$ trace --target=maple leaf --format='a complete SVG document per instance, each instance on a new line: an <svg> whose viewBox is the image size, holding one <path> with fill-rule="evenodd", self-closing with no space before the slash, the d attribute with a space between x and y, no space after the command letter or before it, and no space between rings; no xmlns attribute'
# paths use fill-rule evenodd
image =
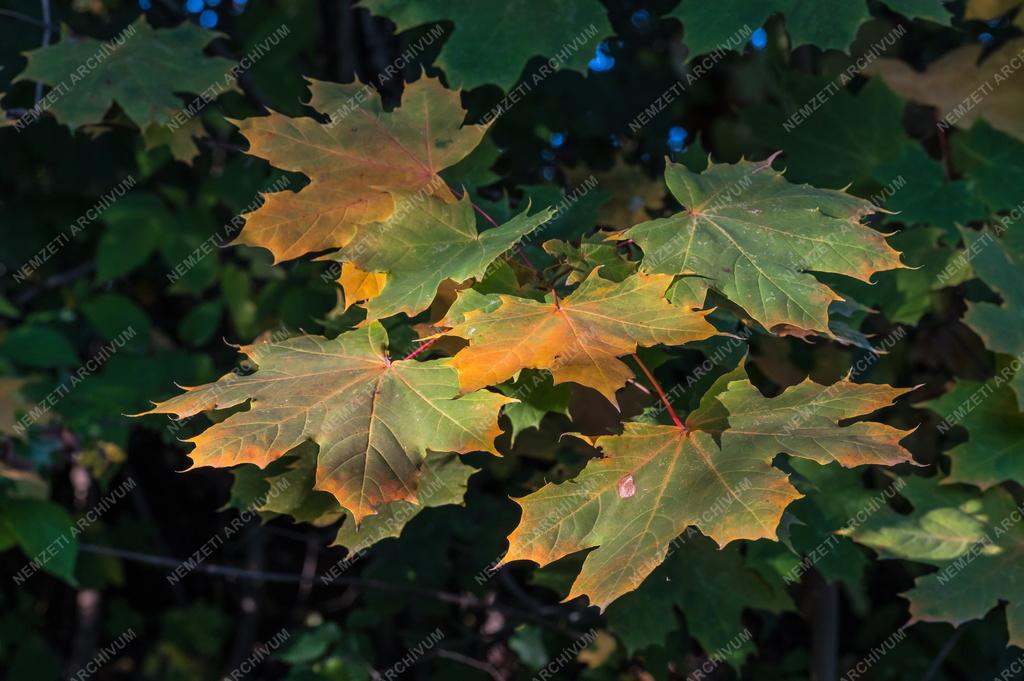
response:
<svg viewBox="0 0 1024 681"><path fill-rule="evenodd" d="M36 49L25 54L29 64L16 80L33 80L53 87L56 94L53 103L47 107L60 122L74 128L102 122L106 113L115 104L146 134L147 146L168 143L177 159L189 160L199 152L190 138L203 130L197 119L175 133L164 127L185 104L176 93L205 93L214 87L219 92L238 89L231 71L235 64L228 59L204 56L203 51L219 34L187 22L170 29L152 29L143 15L111 41L101 41L88 37L70 36L53 45Z"/></svg>
<svg viewBox="0 0 1024 681"><path fill-rule="evenodd" d="M555 214L550 208L530 216L524 211L504 225L478 233L472 203L467 195L460 200L452 204L432 197L422 200L419 210L405 213L385 225L367 226L335 257L342 260L350 259L361 271L386 273L386 280L378 295L372 297L366 306L368 319L378 319L402 312L412 316L429 306L445 278L460 283L472 278L480 278L493 261L522 237L536 229Z"/></svg>
<svg viewBox="0 0 1024 681"><path fill-rule="evenodd" d="M418 491L418 504L403 500L394 501L381 506L376 514L365 519L360 525L348 518L343 522L332 545L346 547L352 555L364 551L381 540L399 536L407 523L425 508L462 504L469 478L477 470L463 463L458 456L451 454L430 455L425 461Z"/></svg>
<svg viewBox="0 0 1024 681"><path fill-rule="evenodd" d="M695 0L684 0L669 15L678 19L685 27L684 41L690 49L690 58L719 49L742 50L746 42L742 35L737 39L738 29L745 27L750 31L764 24L771 15L781 12L785 17L787 30L794 48L806 44L813 44L825 49L846 50L855 37L858 27L871 17L863 0L843 0L827 3L827 8L816 0L768 0L752 4L743 0L727 0L714 4Z"/></svg>
<svg viewBox="0 0 1024 681"><path fill-rule="evenodd" d="M944 230L931 226L915 226L903 230L890 238L891 245L904 254L907 268L882 272L876 276L873 284L838 280L833 284L845 294L849 294L860 303L879 309L893 322L915 326L922 316L932 307L931 293L945 287L954 286L970 278L969 265L955 246L943 240ZM836 313L832 310L832 323L834 327ZM825 283L830 283L829 276L824 276Z"/></svg>
<svg viewBox="0 0 1024 681"><path fill-rule="evenodd" d="M1003 299L1002 305L986 302L968 302L964 322L980 336L988 349L1020 358L1024 353L1024 326L1021 322L1020 309L1024 302L1024 266L1019 255L1013 254L1004 242L989 231L981 232L962 228L966 252L973 255L970 261L976 274ZM1024 371L1018 370L1012 378L1011 385L1020 404L1024 406Z"/></svg>
<svg viewBox="0 0 1024 681"><path fill-rule="evenodd" d="M502 294L484 296L473 290L463 291L440 326L449 328L448 334L469 340L469 345L454 356L453 365L458 371L462 391L470 391L505 381L526 368L550 370L555 384L571 381L593 388L615 404L615 394L634 374L617 357L633 353L637 347L660 344L678 345L712 336L718 332L704 319L706 314L670 304L663 296L672 278L664 275L635 275L617 283L602 279L596 269L574 292L559 302L543 302Z"/></svg>
<svg viewBox="0 0 1024 681"><path fill-rule="evenodd" d="M1019 79L1014 77L1024 45L1024 38L1017 38L1007 42L980 61L987 46L977 43L964 45L947 53L929 65L923 73L916 71L907 63L894 59L880 59L870 65L865 72L881 77L895 92L908 99L936 107L941 123L969 129L978 119L985 120L993 127L1024 141L1024 123L1019 113L1024 105L1024 92Z"/></svg>
<svg viewBox="0 0 1024 681"><path fill-rule="evenodd" d="M520 374L515 382L501 384L495 387L503 394L517 399L517 402L505 406L503 412L512 427L512 441L513 447L520 433L530 428L539 428L544 416L550 413L557 414L570 418L568 407L570 396L569 385L554 385L550 373L527 370Z"/></svg>
<svg viewBox="0 0 1024 681"><path fill-rule="evenodd" d="M977 121L967 133L951 136L951 155L957 168L964 172L969 190L986 204L993 211L1009 210L1024 202L1024 143L993 128L983 121Z"/></svg>
<svg viewBox="0 0 1024 681"><path fill-rule="evenodd" d="M358 267L355 263L342 263L337 283L341 286L344 293L344 310L357 303L364 303L380 295L382 290L386 283L387 277L386 273L367 272Z"/></svg>
<svg viewBox="0 0 1024 681"><path fill-rule="evenodd" d="M491 82L506 90L515 84L529 59L536 56L550 57L554 63L553 69L569 68L584 71L595 50L591 42L614 33L605 9L598 0L508 0L498 3L482 3L475 0L422 0L412 3L401 0L363 0L362 4L375 14L385 16L396 24L400 31L444 20L454 23L455 27L446 40L437 62L453 87L473 88ZM442 35L436 27L429 35ZM539 69L536 74L547 74Z"/></svg>
<svg viewBox="0 0 1024 681"><path fill-rule="evenodd" d="M402 500L385 503L376 509L376 513L365 518L359 525L331 494L315 489L317 460L315 446L307 442L276 463L287 463L287 470L268 475L270 468L257 472L258 479L263 482L257 494L243 500L237 507L244 510L255 506L265 518L288 514L298 522L307 522L317 527L332 525L339 520L343 522L332 545L347 547L351 556L365 550L383 539L399 536L406 524L426 508L462 503L469 477L477 470L462 463L459 455L450 453L433 454L425 458L417 491L417 503Z"/></svg>
<svg viewBox="0 0 1024 681"><path fill-rule="evenodd" d="M627 422L623 434L584 439L603 452L575 478L559 485L550 484L518 500L523 517L509 538L510 547L504 562L525 559L544 565L571 553L596 547L587 557L568 597L587 595L591 603L603 608L622 594L635 588L664 560L672 541L692 524L722 547L737 539L776 539L779 521L788 504L801 496L772 461L779 452L823 464L835 462L847 467L874 463L888 465L911 461L910 454L897 443L908 433L883 424L862 422L839 427L841 421L874 412L907 391L882 385L856 384L843 381L827 387L806 381L771 399L763 397L738 371L718 379L684 427Z"/></svg>
<svg viewBox="0 0 1024 681"><path fill-rule="evenodd" d="M330 525L342 517L345 511L331 494L315 489L317 460L317 447L312 441L307 441L262 470L251 465L243 465L236 469L257 468L249 473L255 494L235 506L241 510L254 508L267 519L282 515L288 515L298 522L307 522L317 527Z"/></svg>
<svg viewBox="0 0 1024 681"><path fill-rule="evenodd" d="M874 513L862 523L842 533L877 551L882 558L907 560L932 565L940 570L915 579L914 588L902 595L910 601L910 614L914 621L945 622L958 626L967 621L982 618L1002 601L1007 602L1006 613L1009 632L1008 644L1024 648L1024 588L1016 576L1024 559L1024 528L1019 524L1023 513L1007 490L996 487L981 493L964 486L943 484L949 479L910 477L900 492L914 507L909 514L884 508Z"/></svg>
<svg viewBox="0 0 1024 681"><path fill-rule="evenodd" d="M683 296L672 294L672 299L700 307L707 289L714 287L770 330L781 324L827 333L829 303L843 299L809 272L831 272L866 281L877 271L902 267L898 253L888 245L883 235L860 223L861 218L878 210L869 202L843 192L787 183L780 172L771 169L771 159L762 163L712 164L703 174L694 173L681 164L669 164L665 173L667 186L686 210L673 216L644 222L609 238L632 238L643 250L642 271L687 276L683 281L689 288Z"/></svg>
<svg viewBox="0 0 1024 681"><path fill-rule="evenodd" d="M870 80L856 94L845 88L836 88L836 84L826 78L801 74L786 74L780 81L785 87L778 106L763 104L744 109L741 115L761 149L768 152L781 149L786 153L786 177L795 182L813 182L815 186L833 188L847 187L852 181L868 178L879 164L896 159L906 138L902 122L903 101L880 80ZM816 107L812 115L803 116L799 110L826 88L834 93Z"/></svg>
<svg viewBox="0 0 1024 681"><path fill-rule="evenodd" d="M968 439L947 452L952 464L946 481L973 484L985 489L1009 480L1024 484L1024 416L1020 412L1019 403L1007 382L1008 370L985 383L958 381L951 391L934 400L916 405L935 411L945 419L938 429L943 433L954 425L960 425L968 430ZM1013 384L1019 383L1019 377L1014 377Z"/></svg>
<svg viewBox="0 0 1024 681"><path fill-rule="evenodd" d="M576 245L560 240L551 240L544 243L542 247L548 253L557 258L561 258L563 263L571 268L565 284L572 285L580 283L597 267L601 267L602 277L615 281L620 281L635 272L637 263L623 259L619 247L595 235L583 239Z"/></svg>
<svg viewBox="0 0 1024 681"><path fill-rule="evenodd" d="M310 118L294 118L278 113L235 121L250 144L249 153L265 159L277 168L305 174L311 181L297 192L283 191L265 195L265 204L246 216L247 221L236 242L269 249L277 262L296 258L308 253L340 248L351 241L360 225L385 221L418 210L430 196L452 203L454 196L437 173L461 160L478 145L488 126L461 124L464 117L459 92L445 89L438 80L424 77L406 86L400 106L387 112L371 87L356 83L340 84L308 79L311 95L308 106L330 118L326 124Z"/></svg>
<svg viewBox="0 0 1024 681"><path fill-rule="evenodd" d="M631 653L652 646L665 646L670 633L678 628L676 607L685 614L688 631L700 642L703 650L721 655L726 662L739 669L746 657L755 651L755 646L748 639L735 644L736 635L744 630L743 614L748 608L778 613L795 609L780 576L768 580L752 568L744 558L739 545L732 544L721 549L694 530L683 535L663 564L659 566L637 590L623 596L607 609L608 628L621 639Z"/></svg>
<svg viewBox="0 0 1024 681"><path fill-rule="evenodd" d="M684 39L691 51L689 58L717 50L730 49L742 51L747 41L736 38L738 27L754 28L764 25L770 16L777 13L783 13L792 48L812 44L822 48L846 51L857 35L859 27L871 17L865 0L762 0L756 3L745 0L724 0L713 3L696 0L684 0L669 15L678 19L686 29ZM884 4L907 16L927 19L948 25L951 14L942 7L942 0L885 0Z"/></svg>
<svg viewBox="0 0 1024 681"><path fill-rule="evenodd" d="M926 224L942 227L950 237L956 238L956 225L984 219L986 215L983 205L969 190L968 184L961 180L949 180L942 162L931 158L920 145L902 145L901 153L895 160L878 164L871 173L883 187L892 188L891 193L883 191L882 195L888 194L885 208L896 214L886 216L886 222L898 222L905 225Z"/></svg>
<svg viewBox="0 0 1024 681"><path fill-rule="evenodd" d="M497 422L498 410L512 399L483 390L458 397L457 375L449 360L391 360L386 356L387 334L379 324L374 323L331 339L309 335L240 349L260 366L252 375L228 374L212 384L187 389L185 393L156 405L149 413L168 413L183 418L211 409L225 409L251 401L249 410L235 413L189 441L196 445L190 454L195 466L227 467L246 462L264 467L310 439L320 446L315 489L330 492L358 523L384 503L403 500L416 503L421 464L429 451L452 452L486 451L497 454L492 442L500 432Z"/></svg>

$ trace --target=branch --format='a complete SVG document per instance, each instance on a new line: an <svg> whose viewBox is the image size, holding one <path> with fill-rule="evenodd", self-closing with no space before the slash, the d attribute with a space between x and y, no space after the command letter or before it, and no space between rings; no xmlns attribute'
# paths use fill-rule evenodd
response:
<svg viewBox="0 0 1024 681"><path fill-rule="evenodd" d="M35 25L45 29L52 29L52 24L38 20L28 15L11 10L4 9L0 9L0 16L4 16Z"/></svg>

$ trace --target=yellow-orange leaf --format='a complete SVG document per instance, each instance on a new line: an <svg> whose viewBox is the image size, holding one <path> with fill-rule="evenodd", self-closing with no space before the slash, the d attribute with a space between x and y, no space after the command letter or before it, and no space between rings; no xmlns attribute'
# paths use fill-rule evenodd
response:
<svg viewBox="0 0 1024 681"><path fill-rule="evenodd" d="M293 118L276 112L235 122L250 144L250 152L285 170L304 173L311 182L297 192L285 191L268 194L262 206L250 214L237 242L269 249L277 262L309 253L342 247L352 239L359 225L389 220L399 202L432 195L449 201L455 198L437 173L459 161L478 145L488 126L476 125L461 126L465 113L460 104L460 92L445 89L438 80L425 77L406 86L401 106L388 113L371 87L355 83L341 84L310 80L310 107L330 118L326 124L310 118Z"/></svg>
<svg viewBox="0 0 1024 681"><path fill-rule="evenodd" d="M344 292L344 305L346 310L357 302L365 302L379 296L388 279L385 273L363 271L355 263L341 263L341 270L338 281Z"/></svg>
<svg viewBox="0 0 1024 681"><path fill-rule="evenodd" d="M555 384L570 381L594 388L614 403L616 393L633 375L629 368L617 358L634 352L637 347L664 344L677 345L710 337L718 332L705 319L706 313L671 304L663 296L673 278L669 276L637 274L617 283L600 278L596 269L572 294L558 302L540 302L508 295L484 296L472 290L463 291L447 317L438 325L450 327L449 334L469 340L469 345L455 356L453 366L458 370L462 391L471 391L508 380L524 368L551 370Z"/></svg>

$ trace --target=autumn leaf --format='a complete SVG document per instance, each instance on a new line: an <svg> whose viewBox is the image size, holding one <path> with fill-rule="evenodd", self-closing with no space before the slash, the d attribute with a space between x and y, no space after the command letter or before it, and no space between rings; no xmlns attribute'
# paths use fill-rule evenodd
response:
<svg viewBox="0 0 1024 681"><path fill-rule="evenodd" d="M190 137L203 131L197 118L187 124L187 129L176 131L164 127L187 105L177 93L197 93L238 91L231 70L235 63L225 58L204 56L203 51L219 34L187 22L169 29L153 29L143 15L111 40L103 41L81 36L67 36L57 43L25 53L29 63L16 80L33 80L53 87L56 99L48 108L60 122L74 128L101 122L115 103L146 135L147 145L170 144L176 158L190 160L199 151Z"/></svg>
<svg viewBox="0 0 1024 681"><path fill-rule="evenodd" d="M402 312L412 316L428 307L445 278L460 283L474 277L479 278L493 261L521 238L539 227L553 216L554 210L550 208L531 215L524 211L502 226L478 233L473 207L467 195L453 203L430 197L424 199L418 209L393 218L388 224L366 226L336 257L343 260L348 259L361 271L386 274L385 282L378 295L371 296L366 307L369 320L383 318Z"/></svg>
<svg viewBox="0 0 1024 681"><path fill-rule="evenodd" d="M771 169L770 159L762 163L713 164L702 174L693 173L681 164L668 164L665 175L670 191L686 209L674 216L647 221L611 237L632 239L645 251L641 269L646 272L687 276L685 295L674 291L673 301L699 306L710 287L721 292L770 330L782 324L827 333L829 303L843 299L810 272L832 272L869 282L874 272L902 267L898 253L887 244L883 235L860 223L861 218L878 210L871 203L842 192L786 183L781 173Z"/></svg>
<svg viewBox="0 0 1024 681"><path fill-rule="evenodd" d="M896 558L932 565L939 570L915 579L914 588L902 595L910 601L910 614L914 621L945 622L958 626L968 621L982 618L1002 602L1006 602L1006 616L1009 632L1008 644L1024 648L1024 589L1015 576L1024 558L1024 529L1020 524L1022 512L1009 492L997 486L982 493L965 486L941 484L949 481L932 478L909 477L900 493L914 506L910 514L884 508L869 516L866 521L843 532L857 541L877 551L882 558Z"/></svg>
<svg viewBox="0 0 1024 681"><path fill-rule="evenodd" d="M371 87L357 83L339 84L309 79L311 98L307 105L330 118L326 124L311 118L294 118L274 112L267 116L249 118L235 122L250 144L249 153L265 159L277 168L305 174L311 181L297 192L285 191L265 195L265 203L247 216L247 222L236 242L269 249L277 262L296 258L308 253L340 248L351 241L359 226L414 212L431 196L451 203L455 198L437 173L462 159L479 144L487 126L461 124L464 117L459 92L445 89L438 80L424 77L406 86L400 107L387 112Z"/></svg>
<svg viewBox="0 0 1024 681"><path fill-rule="evenodd" d="M311 439L319 445L315 488L331 493L358 523L385 503L400 500L416 503L422 463L428 452L496 451L492 442L500 432L497 422L499 408L514 400L491 392L475 392L458 397L457 375L449 360L390 360L386 355L387 333L376 323L331 339L307 335L278 342L240 348L260 368L249 375L230 373L213 383L189 389L183 394L158 404L149 413L168 413L182 419L207 410L228 408L250 402L250 410L235 413L189 441L196 445L190 454L195 466L225 467L248 462L263 467Z"/></svg>
<svg viewBox="0 0 1024 681"><path fill-rule="evenodd" d="M542 302L501 294L484 296L472 290L463 291L447 317L438 324L449 329L448 334L467 339L470 345L456 354L452 365L458 370L461 389L467 392L506 381L526 368L551 370L555 385L570 381L593 388L615 404L615 394L633 375L630 369L617 358L634 352L637 347L663 344L678 345L712 336L718 332L704 319L706 314L670 304L663 296L672 278L662 275L635 275L617 283L602 279L596 269L572 294L557 302Z"/></svg>
<svg viewBox="0 0 1024 681"><path fill-rule="evenodd" d="M586 596L602 609L621 595L636 588L666 557L670 543L692 524L722 547L737 539L776 539L779 521L788 504L801 496L772 461L778 453L785 453L821 464L836 462L848 467L874 463L888 465L911 461L909 453L897 443L908 434L884 424L860 422L840 427L840 421L875 412L906 391L886 386L840 382L827 387L806 381L771 399L763 397L739 372L724 376L709 391L684 428L627 422L623 434L586 439L602 452L576 478L557 485L550 484L517 501L524 511L519 525L509 537L510 547L504 561L530 560L543 566L571 553L596 547L587 557L568 597Z"/></svg>
<svg viewBox="0 0 1024 681"><path fill-rule="evenodd" d="M1019 114L1024 104L1024 88L1016 73L1024 46L1024 38L1017 38L1007 42L982 59L986 46L980 43L970 43L948 52L931 63L924 72L917 71L905 62L894 59L881 59L868 66L867 73L881 77L896 92L905 98L938 108L939 125L969 128L980 118L993 127L1024 141L1024 122Z"/></svg>
<svg viewBox="0 0 1024 681"><path fill-rule="evenodd" d="M381 506L376 514L367 518L358 525L349 517L343 522L332 545L346 547L352 555L364 551L381 540L399 536L407 523L425 508L463 503L469 477L477 470L463 463L458 456L451 454L439 454L428 457L424 463L418 493L418 503L401 500L391 502Z"/></svg>
<svg viewBox="0 0 1024 681"><path fill-rule="evenodd" d="M357 303L364 303L378 296L386 283L387 275L383 273L373 272L367 272L358 267L355 263L342 263L337 281L344 293L344 306L345 310Z"/></svg>

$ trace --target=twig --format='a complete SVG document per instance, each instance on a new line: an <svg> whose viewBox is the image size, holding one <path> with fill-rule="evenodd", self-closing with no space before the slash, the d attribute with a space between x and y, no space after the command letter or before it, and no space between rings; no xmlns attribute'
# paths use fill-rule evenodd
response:
<svg viewBox="0 0 1024 681"><path fill-rule="evenodd" d="M68 271L49 277L38 286L27 290L14 298L15 305L19 306L29 301L45 290L62 287L72 282L80 277L88 274L95 270L97 263L93 260L82 264Z"/></svg>
<svg viewBox="0 0 1024 681"><path fill-rule="evenodd" d="M462 606L480 605L478 599L471 594L459 594L422 588L411 585L362 578L339 576L332 579L331 583L352 585L380 590L409 593L433 598L437 600ZM201 564L195 566L192 571L229 577L279 583L300 583L314 581L310 577L300 574L238 568L229 566ZM125 549L83 543L79 545L81 551L102 555L107 555L145 564L174 568L182 564L183 560Z"/></svg>
<svg viewBox="0 0 1024 681"><path fill-rule="evenodd" d="M651 372L635 352L631 355L645 374L655 389L666 408L674 423L680 430L685 432L686 428L679 418L662 388Z"/></svg>
<svg viewBox="0 0 1024 681"><path fill-rule="evenodd" d="M921 681L930 681L940 669L943 662L965 631L964 627L956 627L953 633L946 641L930 664Z"/></svg>
<svg viewBox="0 0 1024 681"><path fill-rule="evenodd" d="M0 16L4 16L29 23L44 28L52 28L51 24L47 22L45 23L25 14L11 10L4 9L0 9Z"/></svg>
<svg viewBox="0 0 1024 681"><path fill-rule="evenodd" d="M504 678L498 669L487 663L454 651L441 649L437 651L437 656L455 661L467 666L483 671L497 681L504 681Z"/></svg>

